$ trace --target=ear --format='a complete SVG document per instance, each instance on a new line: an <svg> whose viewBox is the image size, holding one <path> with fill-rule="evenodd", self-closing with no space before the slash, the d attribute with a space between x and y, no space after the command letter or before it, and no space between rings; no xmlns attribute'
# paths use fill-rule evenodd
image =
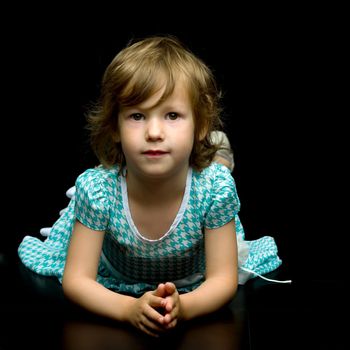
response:
<svg viewBox="0 0 350 350"><path fill-rule="evenodd" d="M209 128L208 125L203 125L201 129L200 131L199 129L198 138L199 136L199 141L201 141L205 138L208 133Z"/></svg>
<svg viewBox="0 0 350 350"><path fill-rule="evenodd" d="M120 143L121 141L119 133L120 132L116 130L113 135L112 138L115 143Z"/></svg>
<svg viewBox="0 0 350 350"><path fill-rule="evenodd" d="M120 142L120 138L119 133L115 133L112 138L114 139L112 140L116 143L119 143Z"/></svg>

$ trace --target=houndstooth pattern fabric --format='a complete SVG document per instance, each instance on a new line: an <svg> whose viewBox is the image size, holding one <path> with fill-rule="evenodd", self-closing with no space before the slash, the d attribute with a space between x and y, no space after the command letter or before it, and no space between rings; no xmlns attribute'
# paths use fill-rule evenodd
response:
<svg viewBox="0 0 350 350"><path fill-rule="evenodd" d="M203 277L178 289L181 293L195 289L203 281L205 273L204 228L212 229L222 226L235 218L237 236L244 240L244 231L238 215L240 204L234 180L230 172L225 166L214 163L201 172L192 171L189 194L181 220L163 240L147 241L140 239L131 228L126 213L121 188L122 176L117 167L106 169L102 167L87 170L77 178L75 194L71 200L67 209L52 227L50 235L45 241L29 236L24 237L17 251L24 265L39 274L55 276L62 281L66 256L74 221L77 219L89 228L106 232L103 247L103 253L113 267L123 278L117 278L113 275L103 259L100 260L97 281L112 290L135 295L139 295L148 290L154 289L159 282L179 280L195 274ZM261 274L272 271L282 263L277 254L277 247L272 237L264 237L255 241L248 241L249 252L242 265Z"/></svg>

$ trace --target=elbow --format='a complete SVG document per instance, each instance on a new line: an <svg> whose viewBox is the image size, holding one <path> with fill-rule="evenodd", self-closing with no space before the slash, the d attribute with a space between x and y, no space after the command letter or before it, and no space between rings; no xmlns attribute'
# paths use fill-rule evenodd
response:
<svg viewBox="0 0 350 350"><path fill-rule="evenodd" d="M231 299L233 299L235 296L237 292L238 288L238 281L236 278L235 280L232 287L231 295Z"/></svg>
<svg viewBox="0 0 350 350"><path fill-rule="evenodd" d="M238 288L238 278L235 276L225 276L215 282L216 285L221 285L222 287L223 295L223 299L225 302L230 302L235 296L237 292Z"/></svg>
<svg viewBox="0 0 350 350"><path fill-rule="evenodd" d="M234 275L233 277L229 279L228 283L225 285L230 286L227 288L228 298L230 300L232 300L235 296L237 292L238 288L238 275Z"/></svg>
<svg viewBox="0 0 350 350"><path fill-rule="evenodd" d="M77 288L75 287L77 283L74 282L74 279L71 278L65 274L64 273L62 281L62 285L63 293L65 297L71 300L74 300L75 298Z"/></svg>
<svg viewBox="0 0 350 350"><path fill-rule="evenodd" d="M70 299L71 291L71 285L69 280L64 274L62 281L62 287L65 298L66 297Z"/></svg>
<svg viewBox="0 0 350 350"><path fill-rule="evenodd" d="M230 279L229 283L226 284L227 288L226 286L227 297L228 301L232 300L235 296L237 292L238 288L238 284L237 279Z"/></svg>

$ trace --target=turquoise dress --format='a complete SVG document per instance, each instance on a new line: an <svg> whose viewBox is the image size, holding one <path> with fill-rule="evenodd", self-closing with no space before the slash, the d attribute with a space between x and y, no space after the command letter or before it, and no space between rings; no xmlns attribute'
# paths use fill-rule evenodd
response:
<svg viewBox="0 0 350 350"><path fill-rule="evenodd" d="M116 166L108 170L102 166L87 170L78 177L75 184L75 193L66 209L51 228L50 235L44 240L30 236L25 236L18 249L19 256L25 266L39 274L56 277L62 282L67 250L74 222L77 219L91 229L105 231L105 237L98 270L97 281L111 290L136 296L153 289L161 282L173 281L180 292L188 292L198 287L205 278L204 228L214 229L223 226L234 218L238 243L239 283L244 284L249 278L272 271L282 264L277 254L277 248L273 237L266 236L254 241L245 241L243 228L238 215L240 204L234 180L229 170L221 164L213 163L201 172L190 169L187 176L186 187L181 206L174 221L169 229L160 239L154 240L148 239L139 232L133 221L129 210L126 179Z"/></svg>

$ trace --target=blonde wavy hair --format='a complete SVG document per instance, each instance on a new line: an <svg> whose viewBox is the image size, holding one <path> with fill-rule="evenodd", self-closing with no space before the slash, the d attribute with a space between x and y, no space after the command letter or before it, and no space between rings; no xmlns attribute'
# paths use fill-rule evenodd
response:
<svg viewBox="0 0 350 350"><path fill-rule="evenodd" d="M116 164L122 168L125 164L125 159L119 139L118 120L118 115L121 108L136 105L146 100L159 90L160 84L164 84L165 76L165 90L158 103L162 101L172 94L177 80L181 74L185 78L189 91L189 95L193 110L195 127L194 144L190 159L190 165L199 171L210 165L216 152L221 147L212 143L210 137L211 131L222 129L222 123L220 117L221 110L219 106L220 94L217 88L215 80L210 69L175 37L169 36L153 36L130 44L118 53L106 69L102 81L100 98L96 105L90 110L87 116L88 123L87 127L90 131L90 139L92 148L101 164L108 168Z"/></svg>

